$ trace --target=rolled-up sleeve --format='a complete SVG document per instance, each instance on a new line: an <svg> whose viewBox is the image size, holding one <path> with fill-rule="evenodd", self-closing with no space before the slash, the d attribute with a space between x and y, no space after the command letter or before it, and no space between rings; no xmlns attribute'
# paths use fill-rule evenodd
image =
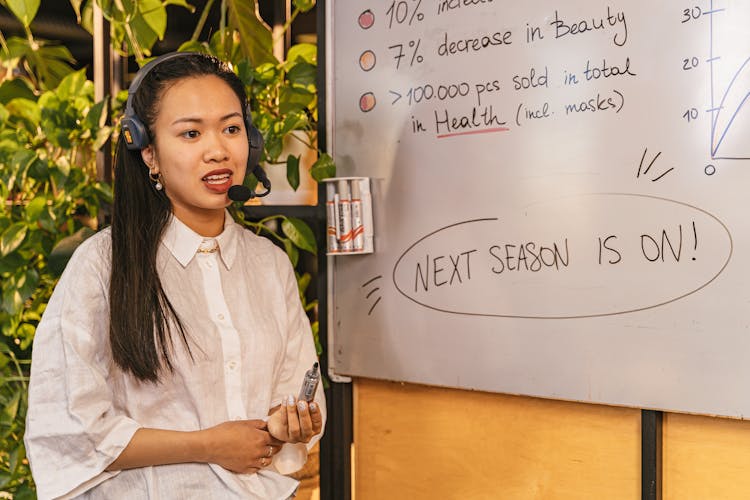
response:
<svg viewBox="0 0 750 500"><path fill-rule="evenodd" d="M102 235L97 235L84 243L74 254L56 288L36 332L28 396L28 405L25 445L40 499L64 497L73 492L80 493L112 476L105 468L116 459L129 442L140 425L117 409L108 375L113 366L108 339L109 310L108 303L109 256L103 250Z"/></svg>
<svg viewBox="0 0 750 500"><path fill-rule="evenodd" d="M287 395L297 395L306 372L318 361L309 320L301 304L297 282L291 264L285 254L279 251L276 255L276 261L285 297L286 309L287 339L282 366L274 386L273 401L283 401ZM307 451L322 437L322 431L306 444L285 444L273 460L274 467L283 474L288 474L303 468L307 458ZM321 412L324 428L326 419L326 407L322 381L318 386L315 396L315 400Z"/></svg>

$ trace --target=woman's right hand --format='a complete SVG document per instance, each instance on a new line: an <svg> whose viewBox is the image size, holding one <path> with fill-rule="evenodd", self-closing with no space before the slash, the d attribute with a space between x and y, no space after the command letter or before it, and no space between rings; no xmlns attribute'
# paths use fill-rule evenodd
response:
<svg viewBox="0 0 750 500"><path fill-rule="evenodd" d="M254 473L271 463L272 458L280 449L283 443L271 436L267 430L267 423L262 420L242 420L238 421L229 421L202 431L204 433L207 455L207 462L217 464L230 471L237 473Z"/></svg>

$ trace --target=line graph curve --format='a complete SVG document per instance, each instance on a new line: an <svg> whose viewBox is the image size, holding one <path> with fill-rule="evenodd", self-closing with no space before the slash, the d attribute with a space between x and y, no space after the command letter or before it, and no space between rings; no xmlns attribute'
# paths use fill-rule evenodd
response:
<svg viewBox="0 0 750 500"><path fill-rule="evenodd" d="M750 128L750 42L744 45L738 45L735 37L729 37L738 29L745 29L746 21L750 20L750 7L736 2L730 3L728 7L717 7L715 0L710 0L709 10L703 13L710 17L710 56L708 60L710 66L711 92L711 104L708 110L711 114L711 130L710 153L712 159L750 159L750 141L747 141L747 132Z"/></svg>

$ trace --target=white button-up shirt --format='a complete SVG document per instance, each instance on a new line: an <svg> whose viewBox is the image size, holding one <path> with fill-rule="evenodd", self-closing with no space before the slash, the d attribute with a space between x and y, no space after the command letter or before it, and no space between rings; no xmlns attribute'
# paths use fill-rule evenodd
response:
<svg viewBox="0 0 750 500"><path fill-rule="evenodd" d="M209 242L172 216L156 256L161 284L185 327L193 359L178 334L173 337L172 361L175 372L164 372L158 384L140 382L120 370L112 360L108 333L111 238L108 228L87 240L76 250L56 288L39 325L34 342L25 444L40 498L143 499L175 499L288 498L294 491L298 482L284 475L303 467L309 448L319 437L307 444L285 444L270 466L254 474L234 474L215 464L193 463L157 466L109 472L104 469L118 457L139 427L186 431L205 429L229 420L263 418L288 395L297 395L305 373L317 360L309 324L300 302L294 272L286 255L271 243L236 224L227 213L223 233ZM315 398L325 417L325 400L320 385ZM219 244L217 253L200 253L199 247Z"/></svg>

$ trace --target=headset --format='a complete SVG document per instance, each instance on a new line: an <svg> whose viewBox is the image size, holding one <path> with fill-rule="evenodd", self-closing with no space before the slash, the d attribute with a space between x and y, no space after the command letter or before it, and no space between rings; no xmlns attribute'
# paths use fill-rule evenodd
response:
<svg viewBox="0 0 750 500"><path fill-rule="evenodd" d="M194 56L207 56L196 52L173 52L158 57L150 61L138 71L129 87L125 110L121 123L121 136L128 150L140 151L146 148L150 143L147 127L136 114L133 104L135 94L145 77L158 65L165 61L181 57ZM247 170L253 174L263 186L266 191L262 193L257 193L253 190L249 190L249 198L265 196L270 193L271 185L263 169L259 164L264 148L264 139L262 134L253 124L249 103L245 103L245 122L249 146L249 151L247 165Z"/></svg>

